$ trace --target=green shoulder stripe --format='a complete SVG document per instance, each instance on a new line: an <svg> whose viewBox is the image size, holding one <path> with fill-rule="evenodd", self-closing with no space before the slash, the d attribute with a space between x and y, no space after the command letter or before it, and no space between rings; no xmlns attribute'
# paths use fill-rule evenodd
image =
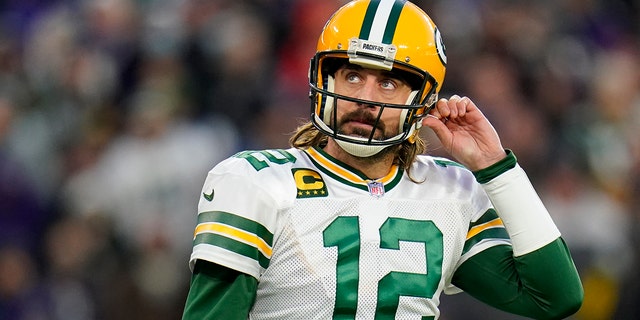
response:
<svg viewBox="0 0 640 320"><path fill-rule="evenodd" d="M476 221L471 223L469 229L470 229L476 226L489 222L498 218L499 218L497 213L494 208L490 208Z"/></svg>
<svg viewBox="0 0 640 320"><path fill-rule="evenodd" d="M265 269L268 265L272 252L273 234L264 226L254 221L230 213L219 211L201 212L198 217L198 225L196 226L193 243L194 247L200 244L207 244L228 250L255 260Z"/></svg>
<svg viewBox="0 0 640 320"><path fill-rule="evenodd" d="M193 245L204 244L212 245L221 248L234 252L241 255L258 261L261 267L267 268L271 259L255 247L233 239L213 233L201 233L194 238Z"/></svg>
<svg viewBox="0 0 640 320"><path fill-rule="evenodd" d="M231 213L220 211L210 211L208 212L203 212L198 215L198 224L216 222L214 223L219 223L234 227L248 232L254 234L265 241L271 247L273 240L273 234L265 227L261 224L252 220Z"/></svg>
<svg viewBox="0 0 640 320"><path fill-rule="evenodd" d="M504 227L499 227L497 228L489 228L484 230L480 232L474 236L466 240L464 245L462 254L466 254L472 247L478 243L483 240L490 239L502 239L506 240L510 238Z"/></svg>
<svg viewBox="0 0 640 320"><path fill-rule="evenodd" d="M470 224L463 250L463 254L467 253L471 248L483 240L492 239L508 240L509 238L508 234L501 220L494 209L490 208L476 221Z"/></svg>

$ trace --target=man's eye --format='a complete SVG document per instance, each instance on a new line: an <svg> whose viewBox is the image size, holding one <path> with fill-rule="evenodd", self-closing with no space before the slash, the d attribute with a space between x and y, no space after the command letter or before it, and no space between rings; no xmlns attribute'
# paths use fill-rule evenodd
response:
<svg viewBox="0 0 640 320"><path fill-rule="evenodd" d="M355 73L349 73L348 75L347 73L346 79L349 83L350 82L354 83L359 81L360 77Z"/></svg>
<svg viewBox="0 0 640 320"><path fill-rule="evenodd" d="M395 82L391 80L385 80L381 82L381 87L385 89L395 89L397 86Z"/></svg>

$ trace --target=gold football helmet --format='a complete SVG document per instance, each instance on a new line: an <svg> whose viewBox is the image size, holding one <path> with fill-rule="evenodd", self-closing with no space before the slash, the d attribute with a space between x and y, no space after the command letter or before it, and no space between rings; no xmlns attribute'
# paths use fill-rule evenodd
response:
<svg viewBox="0 0 640 320"><path fill-rule="evenodd" d="M316 53L311 60L309 74L312 122L319 130L333 138L347 151L354 155L364 157L375 154L388 146L401 143L407 139L412 140L421 124L420 119L425 116L435 103L445 75L446 63L445 47L439 31L429 16L413 3L403 0L353 0L336 11L326 24L318 40ZM406 104L385 104L373 101L366 101L334 93L334 80L333 75L337 65L348 62L368 68L387 70L402 74L402 78L411 79L412 92ZM345 135L338 132L335 119L336 115L337 99L374 105L380 107L378 119L385 108L403 108L400 118L400 130L396 136L383 140L372 139L377 122L368 139Z"/></svg>

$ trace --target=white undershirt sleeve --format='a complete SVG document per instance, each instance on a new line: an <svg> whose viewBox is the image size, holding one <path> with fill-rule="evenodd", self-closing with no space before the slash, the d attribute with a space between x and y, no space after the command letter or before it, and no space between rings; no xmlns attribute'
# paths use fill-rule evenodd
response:
<svg viewBox="0 0 640 320"><path fill-rule="evenodd" d="M515 167L503 173L486 183L482 185L498 214L502 220L512 241L514 256L520 256L536 250L550 243L559 237L560 233L534 188L524 170L517 163Z"/></svg>

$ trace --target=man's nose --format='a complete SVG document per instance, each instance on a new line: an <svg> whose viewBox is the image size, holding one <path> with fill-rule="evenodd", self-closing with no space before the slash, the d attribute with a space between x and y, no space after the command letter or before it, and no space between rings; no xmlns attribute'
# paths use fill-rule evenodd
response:
<svg viewBox="0 0 640 320"><path fill-rule="evenodd" d="M358 93L358 99L372 102L377 101L377 82L375 79L367 78ZM378 105L374 103L359 102L358 105L365 107L377 107Z"/></svg>

